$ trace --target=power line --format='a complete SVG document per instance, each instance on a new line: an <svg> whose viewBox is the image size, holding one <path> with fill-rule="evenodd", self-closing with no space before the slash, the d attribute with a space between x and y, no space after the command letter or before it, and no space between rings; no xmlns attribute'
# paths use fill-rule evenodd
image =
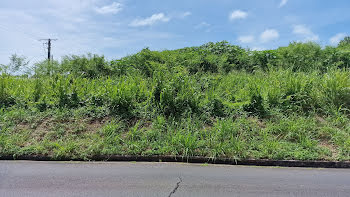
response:
<svg viewBox="0 0 350 197"><path fill-rule="evenodd" d="M6 31L12 33L15 31L16 32L20 33L28 38L30 38L31 41L33 41L38 41L38 37L37 37L30 33L18 27L14 26L11 27L11 28L3 24L0 24L0 30ZM43 43L43 45L45 48L45 53L48 53L48 58L49 62L52 58L53 59L51 55L51 41L55 41L58 39L42 39L39 41L45 40L48 42ZM33 57L29 60L31 61L34 59L41 59L40 57L36 56L34 57ZM9 52L1 51L0 49L0 55L4 55L5 54ZM35 46L33 42L31 45ZM42 57L43 57L43 55L39 55ZM46 51L47 50L49 51Z"/></svg>
<svg viewBox="0 0 350 197"><path fill-rule="evenodd" d="M24 35L25 35L29 38L34 39L32 40L37 40L37 38L33 35L27 32L25 32L19 29L20 28L15 28L16 31L23 34ZM0 24L0 28L11 33L12 33L14 32L10 29L12 28L7 27L2 24Z"/></svg>
<svg viewBox="0 0 350 197"><path fill-rule="evenodd" d="M29 40L33 41L37 41L38 40L34 35L27 32L23 31L17 27L10 28L2 24L0 24L0 30L2 30L6 31L10 33L13 33L13 31L20 33L28 38L30 38ZM30 45L35 46L37 45L33 43L35 42L31 42ZM8 49L6 53L9 53ZM5 54L5 52L2 52L2 54Z"/></svg>

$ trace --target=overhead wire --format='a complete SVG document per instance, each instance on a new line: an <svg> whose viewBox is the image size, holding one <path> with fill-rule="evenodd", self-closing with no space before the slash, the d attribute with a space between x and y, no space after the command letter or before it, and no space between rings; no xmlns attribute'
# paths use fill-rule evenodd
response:
<svg viewBox="0 0 350 197"><path fill-rule="evenodd" d="M27 36L27 37L32 39L34 41L38 41L38 39L33 35L27 32L25 32L21 30L18 28L14 28L17 32L22 33L22 34ZM2 24L0 24L0 28L2 28L2 29L11 33L12 33L14 32L10 29L12 28L7 27Z"/></svg>
<svg viewBox="0 0 350 197"><path fill-rule="evenodd" d="M36 44L34 44L34 40L36 43L40 40L37 37L29 33L24 31L17 27L10 28L2 24L0 24L0 29L1 29L8 32L13 33L13 29L14 30L17 32L22 34L23 35L24 35L32 41L31 44L33 46L38 47L38 45ZM39 59L45 55L42 54L38 56L32 56L30 59L31 62L34 59ZM6 52L4 51L0 54L5 54L10 52Z"/></svg>

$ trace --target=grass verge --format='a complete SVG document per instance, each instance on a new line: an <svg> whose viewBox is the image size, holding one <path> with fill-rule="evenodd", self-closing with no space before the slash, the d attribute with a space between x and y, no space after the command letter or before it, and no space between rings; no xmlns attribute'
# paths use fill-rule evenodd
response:
<svg viewBox="0 0 350 197"><path fill-rule="evenodd" d="M242 115L238 117L213 119L209 122L203 120L199 117L187 117L180 120L167 119L163 116L157 116L154 120L136 119L126 121L107 116L99 118L87 116L83 108L41 112L22 109L14 109L3 112L3 119L1 123L0 146L0 155L13 156L14 158L25 155L44 155L54 159L67 158L82 160L88 160L103 155L133 155L148 156L152 155L185 157L200 156L211 158L226 158L235 160L258 159L285 160L317 160L340 161L349 160L350 126L348 119L335 119L331 117L320 117L316 115L305 117L295 116L275 118L271 120Z"/></svg>

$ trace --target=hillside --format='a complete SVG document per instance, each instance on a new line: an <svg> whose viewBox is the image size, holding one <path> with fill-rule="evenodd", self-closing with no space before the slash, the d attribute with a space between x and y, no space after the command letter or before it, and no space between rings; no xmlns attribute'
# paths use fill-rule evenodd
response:
<svg viewBox="0 0 350 197"><path fill-rule="evenodd" d="M54 159L67 158L88 160L98 155L166 155L187 157L192 156L220 157L234 159L284 159L307 160L350 160L350 51L347 45L336 47L322 47L314 43L292 43L288 46L266 51L252 51L224 42L217 42L200 46L168 51L152 51L147 48L136 54L108 62L103 56L93 55L64 57L61 62L39 62L31 75L14 76L4 71L0 78L0 155L16 157L22 155L46 155Z"/></svg>

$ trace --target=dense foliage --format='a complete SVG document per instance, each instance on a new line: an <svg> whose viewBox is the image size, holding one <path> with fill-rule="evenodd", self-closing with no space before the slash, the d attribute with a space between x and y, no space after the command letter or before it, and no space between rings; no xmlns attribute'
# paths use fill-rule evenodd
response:
<svg viewBox="0 0 350 197"><path fill-rule="evenodd" d="M317 43L292 43L288 46L266 51L251 51L230 44L225 41L171 51L152 51L147 48L136 54L108 62L103 56L93 55L64 57L61 62L42 62L37 64L31 76L12 76L4 72L0 78L0 155L47 154L57 158L66 157L87 159L94 155L109 154L148 154L191 156L197 155L213 157L289 159L315 159L348 160L350 156L350 125L349 121L350 99L350 45L342 43L337 47L321 48Z"/></svg>

